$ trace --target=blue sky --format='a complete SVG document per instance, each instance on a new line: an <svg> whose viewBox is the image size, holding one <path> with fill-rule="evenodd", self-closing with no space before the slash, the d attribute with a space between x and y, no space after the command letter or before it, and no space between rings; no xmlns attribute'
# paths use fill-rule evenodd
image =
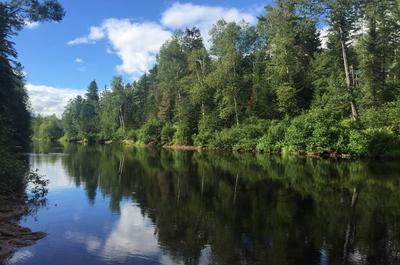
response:
<svg viewBox="0 0 400 265"><path fill-rule="evenodd" d="M123 0L62 0L61 2L67 12L64 20L59 23L38 23L29 24L15 39L19 60L23 64L27 79L27 87L31 100L31 104L34 112L48 115L54 113L60 115L67 101L78 94L83 94L90 81L96 79L100 88L109 83L112 77L117 74L122 75L126 81L135 80L154 64L156 54L159 48L171 35L173 31L197 25L207 41L207 34L213 23L222 18L228 21L236 21L245 20L253 24L257 22L256 16L262 13L265 5L270 4L272 0L252 0L246 1L235 0L181 1L151 0L145 1Z"/></svg>

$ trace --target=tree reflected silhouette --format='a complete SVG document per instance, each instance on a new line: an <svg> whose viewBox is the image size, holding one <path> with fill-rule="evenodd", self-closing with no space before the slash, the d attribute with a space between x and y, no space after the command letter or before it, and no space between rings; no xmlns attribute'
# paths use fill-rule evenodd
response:
<svg viewBox="0 0 400 265"><path fill-rule="evenodd" d="M120 210L120 202L128 198L138 204L143 216L147 216L155 225L155 234L159 243L175 260L188 264L201 264L206 255L208 264L399 264L400 260L400 172L400 165L395 162L363 161L337 161L307 158L245 154L178 152L165 150L157 151L116 146L93 146L67 145L64 150L68 155L62 156L62 164L77 186L84 185L89 202L94 203L96 195L110 197L110 209L117 214Z"/></svg>

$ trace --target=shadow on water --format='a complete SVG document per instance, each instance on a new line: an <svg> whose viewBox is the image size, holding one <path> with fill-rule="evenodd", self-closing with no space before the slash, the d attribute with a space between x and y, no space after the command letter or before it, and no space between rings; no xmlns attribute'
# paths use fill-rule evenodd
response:
<svg viewBox="0 0 400 265"><path fill-rule="evenodd" d="M155 228L154 233L160 246L176 261L188 264L400 264L400 164L395 162L353 161L336 161L306 158L242 154L179 152L164 150L159 151L113 146L92 146L70 145L63 151L68 154L61 157L62 166L76 186L83 186L89 203L94 204L97 196L109 196L109 207L112 212L119 214L121 201L130 200L138 204L142 215L148 217ZM207 261L202 260L206 252Z"/></svg>

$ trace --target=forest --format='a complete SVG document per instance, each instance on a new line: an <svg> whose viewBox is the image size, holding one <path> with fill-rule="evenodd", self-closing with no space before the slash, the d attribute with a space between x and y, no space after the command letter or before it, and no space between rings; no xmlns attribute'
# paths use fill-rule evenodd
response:
<svg viewBox="0 0 400 265"><path fill-rule="evenodd" d="M25 78L22 65L17 60L17 54L13 37L30 22L59 21L64 17L65 13L61 5L55 0L38 1L34 0L12 0L8 1L0 1L0 224L1 228L0 235L0 265L4 263L16 246L31 246L35 241L44 237L46 233L32 232L29 228L25 228L16 223L22 215L29 213L39 206L47 192L47 181L34 170L30 170L28 158L22 153L29 149L31 138L31 114L28 95L25 86Z"/></svg>
<svg viewBox="0 0 400 265"><path fill-rule="evenodd" d="M62 140L70 142L99 142L103 143L124 141L138 145L181 146L239 151L286 152L338 156L385 156L392 157L400 155L400 13L399 0L318 0L308 1L278 0L271 6L267 6L263 15L259 16L257 24L218 21L209 32L210 40L206 41L196 27L177 32L160 49L155 66L135 81L126 83L121 76L115 76L108 87L100 89L94 80L89 84L86 95L73 98L66 107L61 119L55 116L34 118L32 125L33 139Z"/></svg>
<svg viewBox="0 0 400 265"><path fill-rule="evenodd" d="M40 2L35 0L13 0L11 1L0 1L0 159L0 199L11 190L13 196L25 189L23 182L29 168L26 162L20 157L21 151L28 150L31 140L31 113L29 103L29 98L25 86L25 78L22 65L17 60L17 53L14 46L13 37L26 26L27 22L61 21L65 14L63 7L55 0L48 0Z"/></svg>

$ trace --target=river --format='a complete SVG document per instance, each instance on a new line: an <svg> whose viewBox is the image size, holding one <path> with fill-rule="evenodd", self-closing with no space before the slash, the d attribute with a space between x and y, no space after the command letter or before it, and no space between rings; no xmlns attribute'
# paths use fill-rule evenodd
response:
<svg viewBox="0 0 400 265"><path fill-rule="evenodd" d="M152 150L114 146L93 146L72 145L64 147L35 147L29 157L31 168L36 169L50 180L46 204L21 219L20 224L36 231L44 231L49 235L30 247L17 249L8 264L50 265L143 264L273 264L279 265L300 264L308 265L349 264L400 264L400 163L377 161L337 161L295 157L209 152L182 152L163 150Z"/></svg>

